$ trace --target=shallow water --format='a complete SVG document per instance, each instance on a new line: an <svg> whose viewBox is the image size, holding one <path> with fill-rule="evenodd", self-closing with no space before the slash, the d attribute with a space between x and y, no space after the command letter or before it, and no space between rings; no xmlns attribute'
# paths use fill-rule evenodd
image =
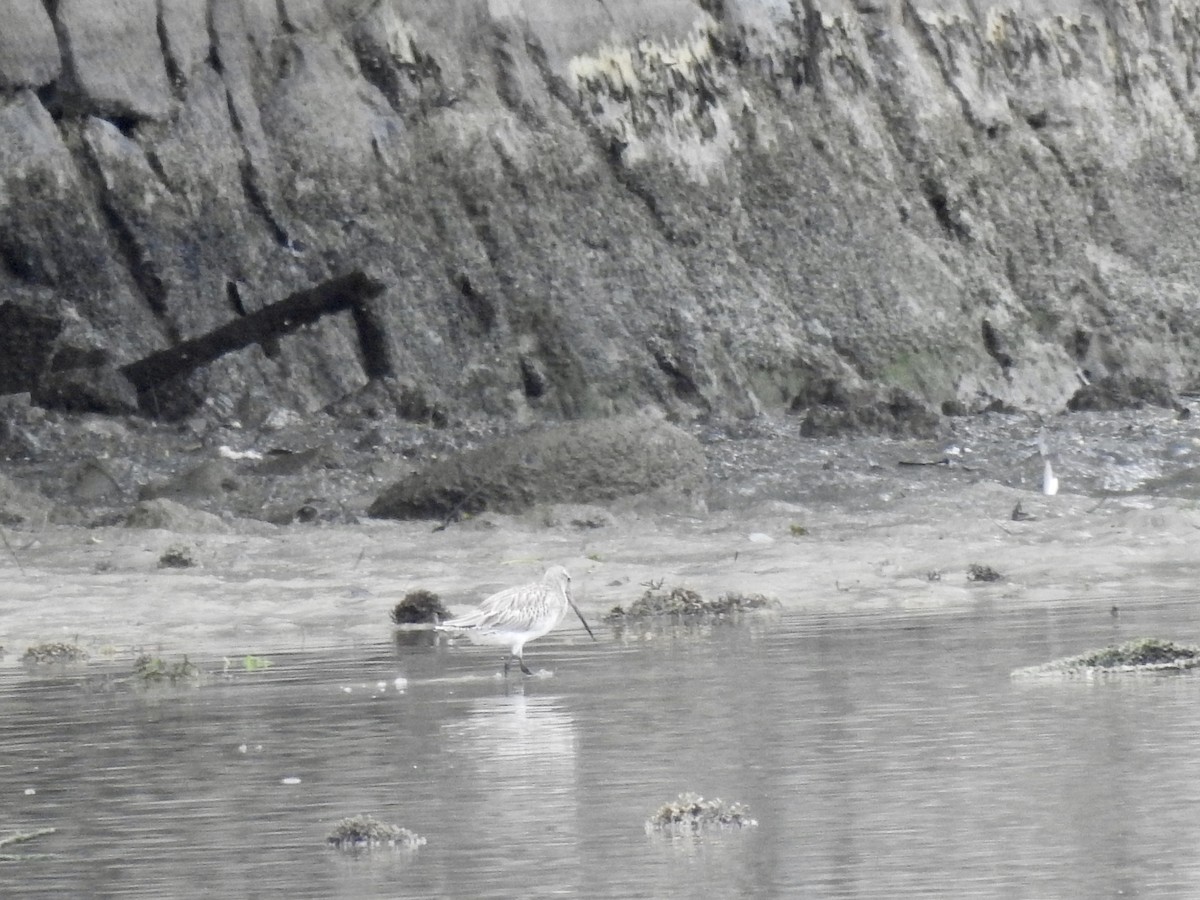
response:
<svg viewBox="0 0 1200 900"><path fill-rule="evenodd" d="M1200 725L1200 678L1185 676L1079 681L1012 681L1011 669L1145 634L1188 641L1200 630L1200 614L1187 598L1123 600L1119 616L1094 596L1087 603L1016 611L985 602L969 612L801 616L703 628L665 628L635 636L598 628L599 645L576 629L535 642L526 656L537 677L503 681L496 652L462 643L381 644L333 655L277 654L267 671L213 676L198 687L134 689L93 664L83 674L0 671L0 833L53 826L57 833L2 851L51 857L0 865L0 896L593 897L1185 897L1200 879L1200 758L1189 749ZM686 838L644 833L646 817L685 790L748 804L759 827ZM362 811L412 829L429 839L425 847L347 855L322 845L335 820Z"/></svg>

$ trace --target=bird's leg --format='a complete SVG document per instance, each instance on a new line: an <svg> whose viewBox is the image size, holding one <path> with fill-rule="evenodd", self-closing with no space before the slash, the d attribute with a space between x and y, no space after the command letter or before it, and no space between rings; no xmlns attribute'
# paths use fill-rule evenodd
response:
<svg viewBox="0 0 1200 900"><path fill-rule="evenodd" d="M519 654L517 656L521 671L526 675L529 676L533 675L533 673L526 665L523 660L523 656Z"/></svg>
<svg viewBox="0 0 1200 900"><path fill-rule="evenodd" d="M503 666L504 677L507 679L509 673L510 661L510 657L506 657L504 661L504 668Z"/></svg>

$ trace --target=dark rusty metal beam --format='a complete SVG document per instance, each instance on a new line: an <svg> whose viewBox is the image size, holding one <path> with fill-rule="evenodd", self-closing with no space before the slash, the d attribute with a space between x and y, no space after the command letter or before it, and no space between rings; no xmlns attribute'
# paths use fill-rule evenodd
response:
<svg viewBox="0 0 1200 900"><path fill-rule="evenodd" d="M227 353L288 334L329 314L360 308L367 301L383 293L387 286L359 271L328 280L310 289L297 292L284 299L217 328L202 336L184 341L121 367L120 372L142 393L214 361Z"/></svg>

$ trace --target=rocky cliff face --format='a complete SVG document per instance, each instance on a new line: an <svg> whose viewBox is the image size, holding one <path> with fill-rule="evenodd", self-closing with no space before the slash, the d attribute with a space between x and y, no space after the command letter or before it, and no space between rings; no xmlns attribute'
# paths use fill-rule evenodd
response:
<svg viewBox="0 0 1200 900"><path fill-rule="evenodd" d="M264 340L139 396L148 412L181 413L206 402L216 414L246 415L271 404L313 410L377 381L397 386L415 415L595 416L655 403L681 415L805 406L884 387L939 405L1062 408L1084 377L1143 376L1181 389L1197 378L1200 192L1196 154L1200 3L1117 0L579 0L8 0L0 37L0 394L34 390L52 371L113 368L233 322L312 284L360 268L388 287L382 295Z"/></svg>

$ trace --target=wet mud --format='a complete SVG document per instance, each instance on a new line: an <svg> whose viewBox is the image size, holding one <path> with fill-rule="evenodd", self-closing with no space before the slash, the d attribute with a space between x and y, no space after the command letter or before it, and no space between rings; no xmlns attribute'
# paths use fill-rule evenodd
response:
<svg viewBox="0 0 1200 900"><path fill-rule="evenodd" d="M266 486L237 471L258 461L230 459L234 491L216 479L208 497L179 496L181 508L208 512L221 527L132 528L116 523L138 489L126 483L109 508L77 501L79 519L101 522L88 528L54 512L5 525L8 546L0 549L0 644L7 649L0 666L17 666L26 647L57 641L76 643L95 659L188 654L192 658L351 646L388 635L394 606L412 591L431 591L452 612L462 612L496 589L534 579L550 564L564 564L573 576L575 598L588 619L599 620L618 604L627 608L655 584L708 596L761 594L784 612L959 609L984 604L1013 606L1083 601L1122 609L1142 598L1191 589L1200 518L1195 499L1200 448L1195 425L1162 409L1118 414L1077 414L1044 421L1014 415L960 419L935 440L800 437L794 419L697 429L708 458L707 510L687 513L628 508L581 517L576 509L544 505L518 517L485 512L435 530L435 521L376 521L363 513L381 482L378 467L412 465L397 453L304 466ZM318 444L313 434L278 432L261 439L234 431L174 453L159 453L159 466L188 471L232 444L237 453L270 453L271 443ZM169 476L130 440L107 466L152 482ZM305 502L339 513L272 525L268 511ZM10 466L12 483L33 488L50 480L51 461ZM1043 460L1052 460L1062 488L1052 497L1042 493ZM249 494L276 497L252 519ZM982 566L1000 576L990 581L971 577ZM49 493L60 511L71 499ZM164 565L163 559L187 559L189 565Z"/></svg>

